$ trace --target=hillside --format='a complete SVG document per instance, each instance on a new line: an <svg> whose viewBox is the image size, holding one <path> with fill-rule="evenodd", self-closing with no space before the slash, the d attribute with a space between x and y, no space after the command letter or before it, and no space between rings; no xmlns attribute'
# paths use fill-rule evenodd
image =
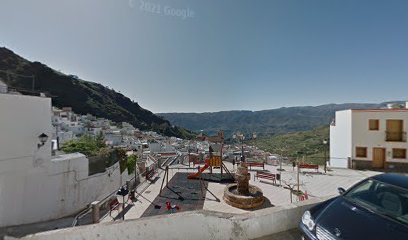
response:
<svg viewBox="0 0 408 240"><path fill-rule="evenodd" d="M230 111L203 113L157 113L176 125L198 132L202 130L206 133L213 134L223 128L227 137L231 136L233 132L240 131L249 134L255 131L259 136L264 135L271 135L310 130L323 125L329 125L333 118L336 111L347 109L355 109L378 108L385 106L385 103L377 104L367 104L350 103L346 104L330 104L318 106L291 107L259 111Z"/></svg>
<svg viewBox="0 0 408 240"><path fill-rule="evenodd" d="M325 150L328 155L328 145L323 145L323 140L329 139L329 126L323 126L312 130L300 132L284 134L275 136L265 136L258 139L249 141L248 144L254 145L263 150L271 153L284 155L282 156L293 158L306 156L306 162L322 164L324 163Z"/></svg>
<svg viewBox="0 0 408 240"><path fill-rule="evenodd" d="M185 129L173 126L166 120L139 106L138 103L119 93L100 84L83 80L73 75L66 75L56 71L39 62L31 62L17 55L6 48L0 48L0 78L10 87L22 90L32 89L33 79L29 77L23 77L34 75L35 79L34 88L36 92L43 92L52 97L53 105L58 107L71 106L74 112L81 114L85 114L89 113L98 117L106 118L116 122L128 122L142 130L153 130L168 136L173 136L187 138L191 136L191 132Z"/></svg>

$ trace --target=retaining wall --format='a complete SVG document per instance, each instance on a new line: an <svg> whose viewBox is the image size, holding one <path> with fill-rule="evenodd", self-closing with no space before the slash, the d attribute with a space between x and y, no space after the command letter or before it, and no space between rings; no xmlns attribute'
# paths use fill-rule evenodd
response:
<svg viewBox="0 0 408 240"><path fill-rule="evenodd" d="M305 209L306 209L329 198L317 198L284 206L267 208L243 214L228 214L203 210L199 211L185 212L139 219L105 223L51 231L28 236L22 239L40 240L57 239L97 239L101 240L130 239L156 240L161 239L189 240L192 239L231 239L237 240L244 239L254 239L266 236L296 228Z"/></svg>

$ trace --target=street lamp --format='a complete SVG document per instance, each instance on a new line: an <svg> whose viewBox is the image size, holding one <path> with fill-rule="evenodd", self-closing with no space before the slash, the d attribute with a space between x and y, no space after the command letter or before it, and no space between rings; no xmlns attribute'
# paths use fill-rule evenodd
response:
<svg viewBox="0 0 408 240"><path fill-rule="evenodd" d="M122 210L122 220L125 220L125 197L129 192L129 190L123 186L117 191L116 195L122 196L122 203L123 201Z"/></svg>
<svg viewBox="0 0 408 240"><path fill-rule="evenodd" d="M326 174L327 171L327 150L328 146L327 148L329 141L326 139L325 138L322 142L324 146L324 170Z"/></svg>
<svg viewBox="0 0 408 240"><path fill-rule="evenodd" d="M43 133L38 136L40 143L37 144L38 149L39 148L43 146L44 146L48 139L48 135L47 135L44 133Z"/></svg>
<svg viewBox="0 0 408 240"><path fill-rule="evenodd" d="M242 133L240 136L239 134L240 141L241 139L241 145L242 143L241 148L242 151L241 156L241 162L245 162L244 149L244 143L245 137Z"/></svg>

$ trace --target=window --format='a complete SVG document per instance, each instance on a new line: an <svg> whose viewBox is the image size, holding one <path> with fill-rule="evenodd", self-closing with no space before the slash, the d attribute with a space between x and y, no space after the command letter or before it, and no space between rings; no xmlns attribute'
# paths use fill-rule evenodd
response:
<svg viewBox="0 0 408 240"><path fill-rule="evenodd" d="M369 122L369 130L379 130L379 120L377 119L370 119Z"/></svg>
<svg viewBox="0 0 408 240"><path fill-rule="evenodd" d="M406 216L406 212L402 210L405 203L408 199L408 191L405 189L396 187L374 180L369 179L363 182L351 189L344 195L345 199L350 200L354 203L363 207L367 208L376 213L402 222L406 224L408 223L408 217ZM388 204L383 204L386 202Z"/></svg>
<svg viewBox="0 0 408 240"><path fill-rule="evenodd" d="M406 134L403 130L403 126L404 124L403 120L389 119L391 120L386 120L386 141L392 141L401 142L405 142L406 140Z"/></svg>
<svg viewBox="0 0 408 240"><path fill-rule="evenodd" d="M393 157L393 158L398 159L406 159L406 149L398 148L394 148L392 149Z"/></svg>
<svg viewBox="0 0 408 240"><path fill-rule="evenodd" d="M360 157L365 158L367 157L367 148L365 147L356 147L356 157Z"/></svg>

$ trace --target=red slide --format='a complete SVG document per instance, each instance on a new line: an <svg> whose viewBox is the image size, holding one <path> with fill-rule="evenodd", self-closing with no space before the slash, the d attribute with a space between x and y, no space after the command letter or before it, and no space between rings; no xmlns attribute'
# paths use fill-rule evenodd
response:
<svg viewBox="0 0 408 240"><path fill-rule="evenodd" d="M202 167L200 168L199 172L190 174L187 178L190 179L196 178L200 175L199 174L206 170L209 166L209 164L207 163Z"/></svg>

